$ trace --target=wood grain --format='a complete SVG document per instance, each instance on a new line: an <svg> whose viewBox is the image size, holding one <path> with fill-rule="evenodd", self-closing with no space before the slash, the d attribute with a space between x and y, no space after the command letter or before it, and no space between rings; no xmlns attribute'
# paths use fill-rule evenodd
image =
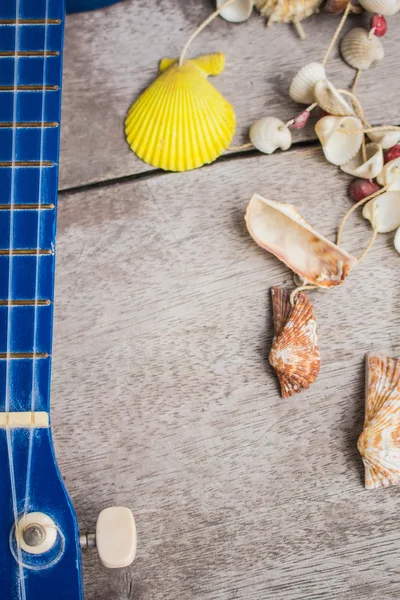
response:
<svg viewBox="0 0 400 600"><path fill-rule="evenodd" d="M102 10L68 16L66 21L60 185L62 189L104 180L142 173L153 169L138 159L130 150L124 139L123 124L125 115L131 103L156 76L159 59L165 56L178 56L190 34L211 12L214 5L210 0L166 0L160 1L126 0ZM226 52L227 65L224 73L213 80L216 86L234 105L238 123L235 144L245 142L251 124L259 117L271 115L286 121L301 109L288 98L288 87L296 71L305 64L314 60L321 60L340 18L322 12L303 23L309 37L302 43L290 25L276 25L267 29L261 17L255 12L248 22L236 26L219 18L208 27L191 47L192 56L213 51ZM400 24L400 14L389 18L389 32L383 40L386 56L382 63L363 74L359 86L359 95L371 123L395 123L399 120L398 103L400 80L396 75L400 50L400 39L396 32ZM328 67L328 76L339 88L351 85L355 72L344 64L335 49ZM295 134L295 141L316 139L311 123L308 128ZM346 28L368 23L369 16L351 16Z"/></svg>
<svg viewBox="0 0 400 600"><path fill-rule="evenodd" d="M169 174L60 196L58 235L52 420L58 459L83 530L93 528L98 511L111 504L124 504L134 509L139 535L138 558L131 568L120 571L104 570L94 555L84 555L86 600L339 600L398 600L400 592L398 508L400 489L366 492L363 487L363 468L355 445L363 423L364 354L372 349L400 355L399 257L392 247L393 234L380 235L372 251L339 290L313 293L322 358L321 375L309 391L285 401L279 397L277 379L266 361L272 340L270 286L293 287L291 274L282 263L253 244L244 226L244 208L253 192L295 204L305 218L332 240L339 218L350 205L345 191L350 178L325 162L318 151L289 152L284 155L246 157L183 174ZM370 229L359 215L353 217L345 235L344 246L358 256L369 239Z"/></svg>

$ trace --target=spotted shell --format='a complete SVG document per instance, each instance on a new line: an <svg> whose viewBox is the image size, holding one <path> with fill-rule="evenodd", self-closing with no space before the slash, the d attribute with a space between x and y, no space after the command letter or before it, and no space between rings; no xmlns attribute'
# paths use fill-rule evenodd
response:
<svg viewBox="0 0 400 600"><path fill-rule="evenodd" d="M358 440L358 449L362 457L365 469L365 488L372 489L400 484L400 359L395 359L380 355L368 354L366 358L366 397L364 429Z"/></svg>
<svg viewBox="0 0 400 600"><path fill-rule="evenodd" d="M289 22L299 22L317 12L322 0L255 0L255 5L262 15L267 17L269 25L275 22L291 23Z"/></svg>
<svg viewBox="0 0 400 600"><path fill-rule="evenodd" d="M290 294L279 288L273 287L271 291L272 295L274 330L275 334L271 351L269 357L269 361L277 373L280 382L282 397L286 398L304 389L308 389L317 377L320 369L320 356L317 338L315 314L311 303L306 295L299 293L295 296L293 306L290 302Z"/></svg>

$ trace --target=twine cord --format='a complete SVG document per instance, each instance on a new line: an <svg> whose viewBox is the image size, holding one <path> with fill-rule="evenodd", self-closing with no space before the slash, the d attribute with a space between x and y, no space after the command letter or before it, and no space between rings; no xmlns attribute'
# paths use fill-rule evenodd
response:
<svg viewBox="0 0 400 600"><path fill-rule="evenodd" d="M347 5L341 20L337 28L329 45L325 55L322 62L322 66L325 67L334 46L340 34L350 12L351 8L351 1L349 1Z"/></svg>

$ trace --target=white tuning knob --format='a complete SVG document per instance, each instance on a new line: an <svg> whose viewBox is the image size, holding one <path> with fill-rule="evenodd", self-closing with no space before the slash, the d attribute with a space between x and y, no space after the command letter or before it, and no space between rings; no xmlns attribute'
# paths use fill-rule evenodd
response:
<svg viewBox="0 0 400 600"><path fill-rule="evenodd" d="M135 520L131 511L125 507L110 507L101 511L98 517L96 527L96 544L99 557L104 566L110 568L119 568L128 566L133 562L136 553L137 539Z"/></svg>

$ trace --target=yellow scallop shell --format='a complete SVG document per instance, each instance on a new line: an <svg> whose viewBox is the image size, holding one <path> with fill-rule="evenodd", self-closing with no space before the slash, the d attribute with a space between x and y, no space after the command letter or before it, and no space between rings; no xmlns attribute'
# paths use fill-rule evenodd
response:
<svg viewBox="0 0 400 600"><path fill-rule="evenodd" d="M175 59L164 58L160 64L160 75L142 94L131 107L125 120L125 133L130 148L145 162L161 169L172 171L184 171L196 168L213 161L229 146L235 131L235 115L232 107L207 79L207 75L218 75L224 69L224 55L219 53L202 56L192 60L186 60L181 67Z"/></svg>

